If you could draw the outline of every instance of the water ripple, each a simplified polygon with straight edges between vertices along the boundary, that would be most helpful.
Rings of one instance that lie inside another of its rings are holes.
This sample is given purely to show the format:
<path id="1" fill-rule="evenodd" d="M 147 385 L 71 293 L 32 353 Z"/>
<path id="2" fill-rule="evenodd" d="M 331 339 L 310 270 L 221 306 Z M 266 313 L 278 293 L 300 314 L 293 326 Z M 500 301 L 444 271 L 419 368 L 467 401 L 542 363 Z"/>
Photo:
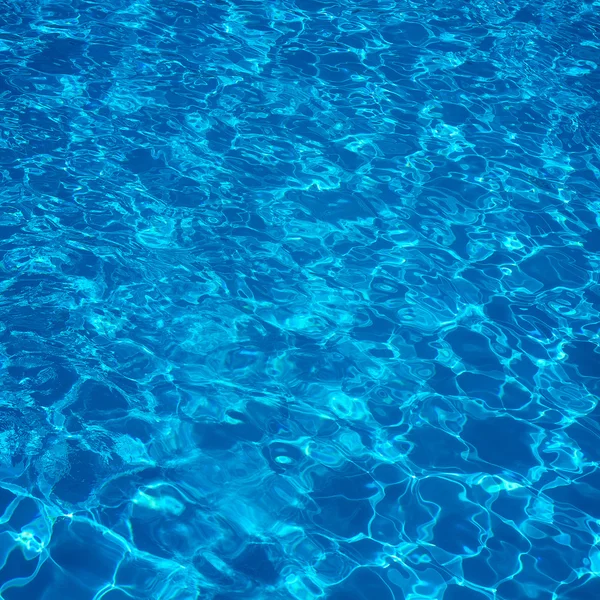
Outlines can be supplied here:
<path id="1" fill-rule="evenodd" d="M 600 8 L 591 0 L 545 2 L 380 0 L 358 4 L 342 0 L 160 0 L 15 0 L 0 3 L 0 291 L 0 597 L 4 600 L 171 600 L 257 598 L 292 600 L 431 600 L 597 599 L 600 594 L 600 414 L 600 232 Z"/>

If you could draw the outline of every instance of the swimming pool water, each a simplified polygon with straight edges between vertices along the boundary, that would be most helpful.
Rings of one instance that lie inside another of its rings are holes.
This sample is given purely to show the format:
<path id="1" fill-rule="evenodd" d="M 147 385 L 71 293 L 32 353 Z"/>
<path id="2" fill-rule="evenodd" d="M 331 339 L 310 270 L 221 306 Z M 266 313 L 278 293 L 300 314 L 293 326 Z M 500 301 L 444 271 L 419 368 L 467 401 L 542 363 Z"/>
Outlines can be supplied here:
<path id="1" fill-rule="evenodd" d="M 600 44 L 600 3 L 575 0 L 380 0 L 104 0 L 5 0 L 0 3 L 0 591 L 1 600 L 521 600 L 597 600 L 600 596 Z"/>

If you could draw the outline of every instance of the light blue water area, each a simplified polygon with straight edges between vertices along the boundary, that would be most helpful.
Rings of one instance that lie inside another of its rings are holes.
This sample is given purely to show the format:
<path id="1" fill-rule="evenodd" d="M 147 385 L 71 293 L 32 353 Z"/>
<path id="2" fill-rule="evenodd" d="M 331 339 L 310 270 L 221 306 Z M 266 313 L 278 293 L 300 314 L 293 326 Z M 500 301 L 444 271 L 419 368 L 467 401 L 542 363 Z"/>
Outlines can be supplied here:
<path id="1" fill-rule="evenodd" d="M 0 600 L 596 600 L 600 597 L 600 18 L 600 2 L 573 0 L 259 0 L 3 0 L 0 6 Z"/>

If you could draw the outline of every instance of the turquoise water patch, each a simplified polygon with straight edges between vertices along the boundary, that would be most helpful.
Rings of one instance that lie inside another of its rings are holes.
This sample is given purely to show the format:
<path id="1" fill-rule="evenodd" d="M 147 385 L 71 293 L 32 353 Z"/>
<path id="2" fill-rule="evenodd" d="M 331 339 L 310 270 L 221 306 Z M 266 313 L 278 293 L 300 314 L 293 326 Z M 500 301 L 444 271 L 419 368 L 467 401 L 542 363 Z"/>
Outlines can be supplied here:
<path id="1" fill-rule="evenodd" d="M 600 94 L 600 5 L 596 2 L 341 0 L 106 0 L 17 0 L 1 3 L 0 41 L 0 600 L 597 600 L 600 596 L 600 408 Z"/>

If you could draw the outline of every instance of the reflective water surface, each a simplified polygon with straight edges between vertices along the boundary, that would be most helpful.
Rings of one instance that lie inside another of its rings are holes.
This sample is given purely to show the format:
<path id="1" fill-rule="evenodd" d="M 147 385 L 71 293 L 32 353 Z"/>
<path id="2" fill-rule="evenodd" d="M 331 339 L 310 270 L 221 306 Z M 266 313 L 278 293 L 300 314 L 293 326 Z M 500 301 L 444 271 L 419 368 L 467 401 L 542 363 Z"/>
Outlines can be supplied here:
<path id="1" fill-rule="evenodd" d="M 487 600 L 597 600 L 600 596 L 600 350 L 600 5 L 597 1 L 453 0 L 188 0 L 5 0 L 0 3 L 0 592 L 1 600 Z"/>

